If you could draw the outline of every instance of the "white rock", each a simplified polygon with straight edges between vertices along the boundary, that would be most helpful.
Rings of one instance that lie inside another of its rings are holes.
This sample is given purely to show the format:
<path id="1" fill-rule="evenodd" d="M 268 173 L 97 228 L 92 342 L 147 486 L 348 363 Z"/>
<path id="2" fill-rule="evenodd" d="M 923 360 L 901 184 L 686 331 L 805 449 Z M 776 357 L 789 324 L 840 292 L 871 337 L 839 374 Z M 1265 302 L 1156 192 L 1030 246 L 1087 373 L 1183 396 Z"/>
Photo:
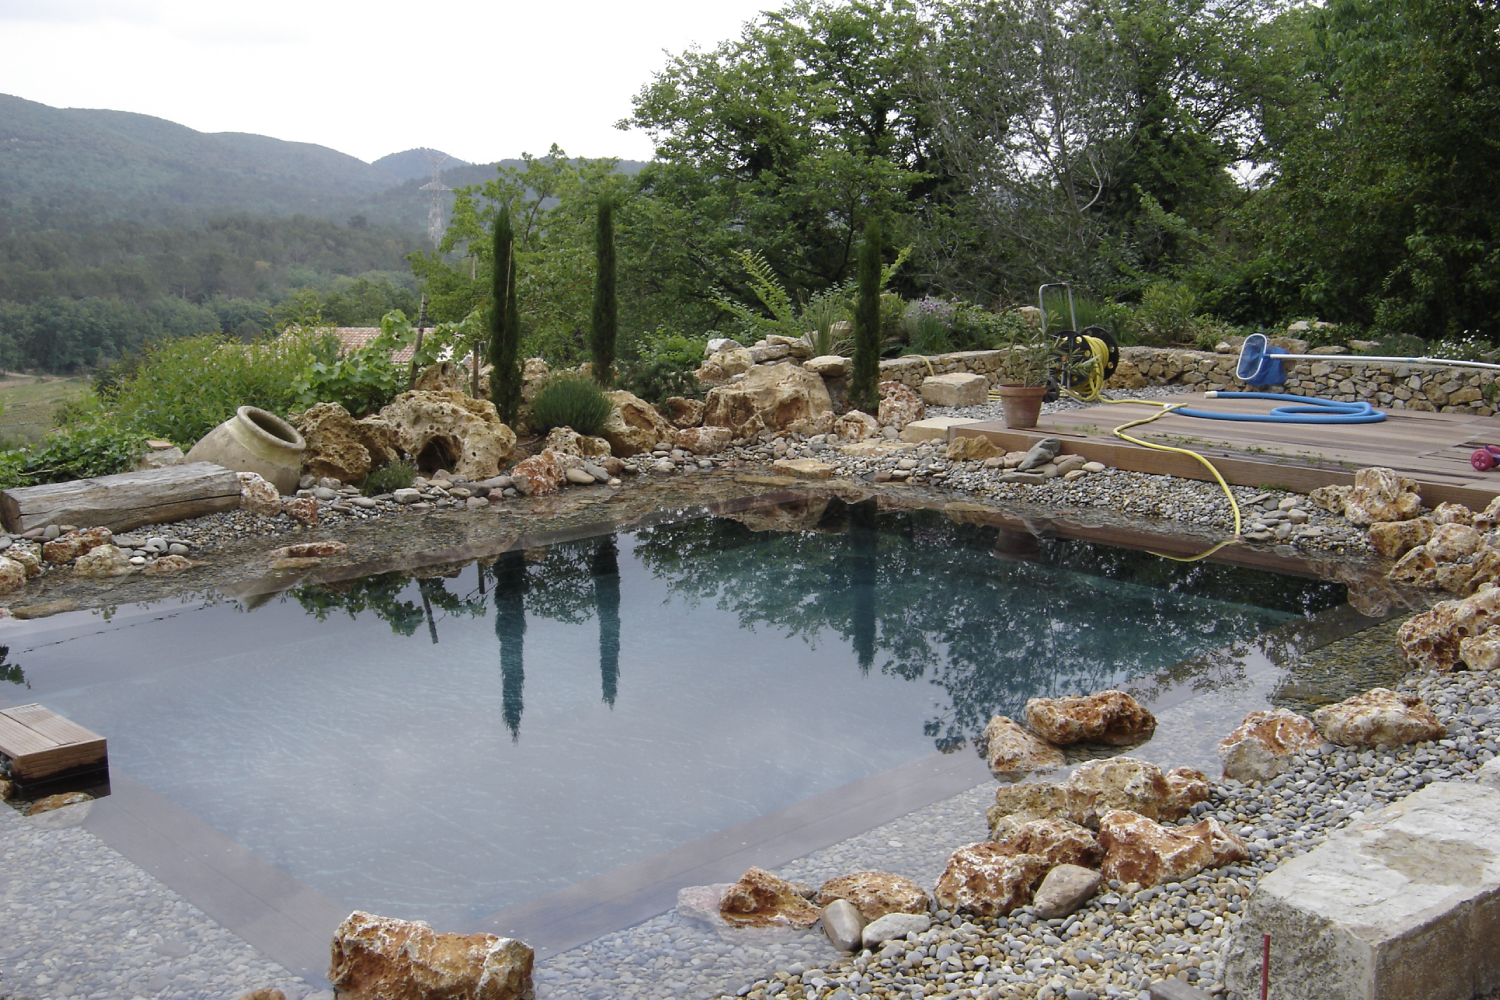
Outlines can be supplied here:
<path id="1" fill-rule="evenodd" d="M 931 918 L 926 914 L 891 913 L 877 919 L 864 927 L 861 938 L 864 948 L 874 948 L 888 940 L 905 937 L 909 933 L 923 933 L 931 927 Z"/>
<path id="2" fill-rule="evenodd" d="M 865 927 L 865 922 L 857 907 L 845 899 L 837 899 L 825 906 L 820 913 L 820 919 L 826 935 L 834 947 L 842 951 L 855 951 L 862 945 L 862 933 Z"/>

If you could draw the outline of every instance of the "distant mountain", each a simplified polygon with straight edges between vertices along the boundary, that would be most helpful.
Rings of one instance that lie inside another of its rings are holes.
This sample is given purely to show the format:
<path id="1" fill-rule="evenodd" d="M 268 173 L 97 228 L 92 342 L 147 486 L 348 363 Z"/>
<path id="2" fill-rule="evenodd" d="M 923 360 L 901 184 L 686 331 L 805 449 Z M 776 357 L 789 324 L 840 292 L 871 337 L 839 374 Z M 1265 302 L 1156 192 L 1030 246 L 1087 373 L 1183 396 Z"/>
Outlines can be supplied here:
<path id="1" fill-rule="evenodd" d="M 441 167 L 444 171 L 472 165 L 465 161 L 433 149 L 412 149 L 397 153 L 389 154 L 374 161 L 371 165 L 391 178 L 393 183 L 399 183 L 414 179 L 421 179 L 424 183 L 431 177 L 432 163 L 429 157 L 442 160 Z"/>

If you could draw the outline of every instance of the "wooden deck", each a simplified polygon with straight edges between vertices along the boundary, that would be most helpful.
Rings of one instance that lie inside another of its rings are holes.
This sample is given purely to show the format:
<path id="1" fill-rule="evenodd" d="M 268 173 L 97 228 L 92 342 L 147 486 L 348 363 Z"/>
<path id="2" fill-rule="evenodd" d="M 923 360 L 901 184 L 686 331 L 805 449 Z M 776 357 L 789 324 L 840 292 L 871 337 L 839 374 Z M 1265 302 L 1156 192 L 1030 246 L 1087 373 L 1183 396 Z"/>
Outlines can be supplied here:
<path id="1" fill-rule="evenodd" d="M 38 704 L 29 704 L 0 710 L 0 752 L 12 759 L 11 778 L 23 789 L 47 781 L 93 772 L 107 767 L 107 748 L 105 739 Z"/>
<path id="2" fill-rule="evenodd" d="M 1482 474 L 1469 465 L 1470 453 L 1485 443 L 1500 443 L 1500 418 L 1392 409 L 1383 423 L 1330 425 L 1223 421 L 1170 414 L 1153 423 L 1126 431 L 1133 436 L 1157 443 L 1188 448 L 1209 458 L 1231 484 L 1253 487 L 1282 486 L 1301 493 L 1330 484 L 1351 484 L 1355 470 L 1372 466 L 1388 467 L 1418 482 L 1427 505 L 1453 500 L 1480 511 L 1500 492 L 1500 469 Z M 1211 478 L 1202 465 L 1191 458 L 1134 446 L 1113 436 L 1112 427 L 1151 415 L 1157 408 L 1135 403 L 1101 404 L 1042 416 L 1035 430 L 1012 431 L 1000 420 L 961 425 L 952 430 L 953 436 L 986 436 L 1008 450 L 1022 450 L 1046 435 L 1064 439 L 1063 454 L 1077 453 L 1120 469 L 1199 479 Z M 1201 393 L 1170 397 L 1194 407 L 1222 412 L 1265 413 L 1276 404 L 1266 400 L 1206 399 Z"/>

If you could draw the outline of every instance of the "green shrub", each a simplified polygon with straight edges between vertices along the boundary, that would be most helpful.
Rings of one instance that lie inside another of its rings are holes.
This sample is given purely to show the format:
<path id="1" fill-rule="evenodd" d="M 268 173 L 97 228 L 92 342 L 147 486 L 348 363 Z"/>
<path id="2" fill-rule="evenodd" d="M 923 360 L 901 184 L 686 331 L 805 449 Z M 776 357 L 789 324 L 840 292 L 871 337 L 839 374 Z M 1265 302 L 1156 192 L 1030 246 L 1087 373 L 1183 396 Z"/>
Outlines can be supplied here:
<path id="1" fill-rule="evenodd" d="M 1146 287 L 1131 323 L 1131 332 L 1142 343 L 1156 346 L 1194 342 L 1199 324 L 1195 311 L 1197 298 L 1186 285 L 1179 283 L 1159 282 Z"/>
<path id="2" fill-rule="evenodd" d="M 13 485 L 35 485 L 128 472 L 145 451 L 146 436 L 124 425 L 116 418 L 102 418 L 96 422 L 83 424 L 49 435 L 42 447 L 23 453 L 10 452 L 8 460 L 0 461 L 0 478 L 14 477 Z"/>
<path id="3" fill-rule="evenodd" d="M 329 359 L 320 358 L 309 363 L 294 381 L 295 408 L 304 409 L 318 402 L 338 403 L 356 417 L 367 415 L 388 404 L 407 384 L 410 365 L 393 361 L 393 353 L 413 344 L 416 332 L 400 310 L 388 314 L 381 320 L 381 333 L 363 347 Z M 423 350 L 417 360 L 418 371 L 436 360 L 439 337 L 424 338 Z"/>
<path id="4" fill-rule="evenodd" d="M 689 397 L 699 395 L 702 391 L 693 373 L 703 358 L 706 342 L 690 338 L 666 329 L 661 329 L 646 337 L 638 347 L 638 357 L 626 370 L 622 383 L 629 392 L 650 403 L 659 404 L 668 397 L 677 396 Z"/>
<path id="5" fill-rule="evenodd" d="M 573 375 L 559 375 L 547 381 L 533 400 L 530 420 L 537 431 L 545 433 L 556 427 L 569 427 L 581 435 L 593 436 L 598 434 L 611 414 L 614 405 L 604 396 L 603 390 L 591 379 Z"/>
<path id="6" fill-rule="evenodd" d="M 375 496 L 390 493 L 396 490 L 411 487 L 416 475 L 416 469 L 409 461 L 398 460 L 373 470 L 369 473 L 362 487 L 363 493 L 367 496 Z"/>

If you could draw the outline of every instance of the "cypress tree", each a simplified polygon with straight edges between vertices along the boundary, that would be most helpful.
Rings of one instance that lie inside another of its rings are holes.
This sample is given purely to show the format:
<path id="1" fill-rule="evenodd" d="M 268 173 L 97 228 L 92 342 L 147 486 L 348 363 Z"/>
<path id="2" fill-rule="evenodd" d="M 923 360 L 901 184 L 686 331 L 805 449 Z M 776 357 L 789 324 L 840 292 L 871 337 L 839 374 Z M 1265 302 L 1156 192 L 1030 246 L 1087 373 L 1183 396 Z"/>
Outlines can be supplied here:
<path id="1" fill-rule="evenodd" d="M 614 208 L 613 198 L 607 192 L 598 198 L 596 232 L 596 268 L 590 338 L 593 374 L 598 384 L 607 388 L 613 384 L 612 366 L 614 358 L 618 326 L 615 241 L 613 212 Z"/>
<path id="2" fill-rule="evenodd" d="M 489 327 L 490 336 L 489 355 L 492 367 L 490 375 L 491 398 L 503 423 L 514 424 L 517 418 L 521 397 L 521 370 L 518 356 L 520 331 L 514 248 L 514 233 L 508 208 L 501 208 L 495 220 L 493 249 L 492 294 Z"/>
<path id="3" fill-rule="evenodd" d="M 873 415 L 878 413 L 879 399 L 880 307 L 881 274 L 879 221 L 872 214 L 866 225 L 858 256 L 857 283 L 858 288 L 855 313 L 854 346 L 849 392 L 851 406 Z"/>

